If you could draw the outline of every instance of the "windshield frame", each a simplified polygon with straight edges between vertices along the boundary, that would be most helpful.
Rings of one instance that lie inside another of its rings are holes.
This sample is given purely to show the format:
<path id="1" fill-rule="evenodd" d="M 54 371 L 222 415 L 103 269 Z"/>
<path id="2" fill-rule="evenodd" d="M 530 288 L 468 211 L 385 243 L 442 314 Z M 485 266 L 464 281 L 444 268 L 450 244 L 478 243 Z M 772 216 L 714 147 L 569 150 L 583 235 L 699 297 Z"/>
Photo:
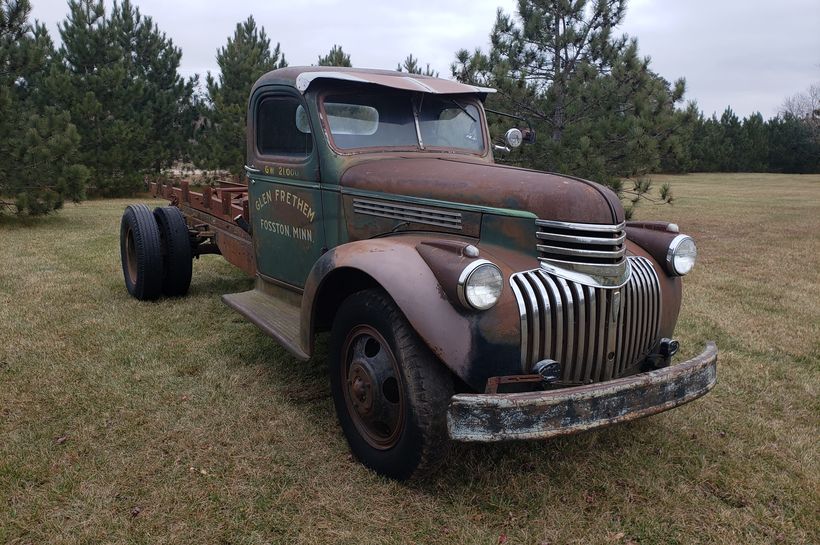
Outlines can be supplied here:
<path id="1" fill-rule="evenodd" d="M 487 157 L 490 149 L 489 143 L 490 139 L 483 103 L 478 94 L 443 94 L 402 91 L 375 85 L 368 85 L 367 90 L 374 93 L 395 94 L 408 94 L 408 107 L 412 107 L 415 113 L 417 95 L 432 95 L 445 100 L 452 99 L 465 108 L 469 105 L 475 106 L 479 115 L 483 145 L 482 149 L 472 149 L 443 146 L 431 146 L 424 143 L 423 147 L 419 146 L 418 142 L 413 146 L 370 146 L 351 148 L 342 148 L 336 145 L 331 132 L 325 107 L 325 99 L 330 96 L 336 97 L 348 95 L 357 96 L 362 94 L 362 89 L 352 89 L 346 86 L 342 88 L 327 88 L 316 94 L 315 102 L 324 134 L 329 147 L 338 155 L 353 155 L 367 153 L 394 152 L 431 153 L 439 153 L 467 155 L 478 157 Z"/>

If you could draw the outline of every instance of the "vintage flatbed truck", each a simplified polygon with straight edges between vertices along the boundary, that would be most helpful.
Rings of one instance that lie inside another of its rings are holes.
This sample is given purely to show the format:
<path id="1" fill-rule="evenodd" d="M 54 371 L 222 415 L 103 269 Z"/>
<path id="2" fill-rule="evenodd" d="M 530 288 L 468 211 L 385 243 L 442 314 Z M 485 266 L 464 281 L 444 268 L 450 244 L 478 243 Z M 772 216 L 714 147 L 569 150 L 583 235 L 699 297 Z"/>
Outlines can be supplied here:
<path id="1" fill-rule="evenodd" d="M 299 361 L 312 357 L 317 333 L 330 330 L 329 361 L 331 389 L 340 424 L 356 458 L 379 473 L 401 480 L 418 474 L 435 462 L 448 442 L 547 438 L 601 427 L 661 412 L 700 397 L 715 385 L 717 350 L 712 342 L 695 359 L 670 365 L 679 344 L 672 338 L 681 302 L 681 277 L 691 270 L 697 253 L 693 240 L 670 223 L 624 221 L 624 209 L 614 192 L 588 180 L 495 164 L 483 101 L 492 90 L 440 79 L 376 70 L 294 67 L 272 71 L 257 80 L 250 95 L 247 118 L 247 184 L 229 184 L 195 193 L 184 181 L 180 187 L 152 183 L 153 195 L 170 199 L 171 205 L 150 210 L 144 205 L 127 206 L 121 225 L 121 252 L 126 287 L 138 300 L 186 294 L 190 283 L 192 257 L 215 252 L 256 279 L 254 290 L 222 296 L 225 302 L 278 341 Z M 535 137 L 532 131 L 512 128 L 504 139 L 509 147 Z"/>

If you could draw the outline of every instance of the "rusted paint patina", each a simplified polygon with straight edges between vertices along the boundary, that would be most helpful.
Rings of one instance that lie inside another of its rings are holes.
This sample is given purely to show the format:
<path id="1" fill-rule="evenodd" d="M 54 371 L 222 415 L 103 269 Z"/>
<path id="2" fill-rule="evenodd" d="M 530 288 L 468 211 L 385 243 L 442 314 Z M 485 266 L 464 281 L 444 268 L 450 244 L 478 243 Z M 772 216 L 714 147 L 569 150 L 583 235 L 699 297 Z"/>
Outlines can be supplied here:
<path id="1" fill-rule="evenodd" d="M 365 191 L 459 203 L 464 208 L 479 207 L 531 212 L 539 217 L 560 221 L 607 224 L 623 222 L 623 209 L 613 191 L 599 184 L 569 177 L 502 165 L 489 165 L 465 158 L 422 158 L 407 159 L 379 159 L 357 164 L 347 169 L 341 179 L 341 185 L 347 190 Z"/>
<path id="2" fill-rule="evenodd" d="M 188 187 L 152 186 L 153 191 L 177 204 L 210 248 L 258 279 L 254 293 L 229 302 L 303 361 L 313 355 L 315 334 L 332 326 L 334 313 L 344 299 L 364 289 L 381 288 L 390 295 L 424 344 L 471 391 L 496 393 L 455 395 L 450 409 L 451 433 L 458 440 L 491 440 L 561 435 L 652 414 L 703 395 L 714 384 L 715 352 L 713 344 L 699 358 L 671 368 L 638 374 L 664 337 L 672 337 L 681 305 L 681 280 L 665 267 L 665 251 L 678 230 L 666 222 L 626 222 L 625 255 L 647 258 L 658 278 L 659 301 L 650 315 L 648 307 L 631 312 L 643 321 L 629 326 L 641 332 L 641 349 L 619 372 L 601 375 L 595 384 L 536 393 L 498 394 L 510 388 L 533 388 L 533 361 L 522 362 L 522 322 L 538 308 L 562 311 L 578 336 L 564 336 L 579 355 L 594 332 L 594 316 L 573 315 L 552 295 L 534 293 L 528 304 L 517 299 L 509 282 L 514 273 L 541 271 L 537 219 L 610 228 L 624 222 L 624 210 L 616 195 L 604 186 L 574 177 L 495 164 L 482 101 L 490 91 L 434 78 L 383 71 L 312 67 L 291 67 L 264 74 L 253 87 L 248 106 L 247 167 L 249 186 L 226 185 L 197 194 Z M 408 102 L 419 93 L 446 94 L 480 112 L 484 146 L 474 150 L 382 147 L 340 149 L 334 146 L 323 101 L 327 97 L 362 92 L 395 93 Z M 303 108 L 310 131 L 300 129 L 311 144 L 303 154 L 272 155 L 258 150 L 259 107 L 265 100 L 282 97 Z M 506 282 L 498 303 L 486 312 L 466 308 L 456 293 L 460 273 L 475 259 L 487 259 L 498 266 Z M 578 300 L 583 294 L 579 285 L 565 286 Z M 233 219 L 239 215 L 248 223 L 241 227 Z M 558 328 L 549 334 L 557 338 L 563 334 Z M 264 306 L 265 319 L 256 316 Z"/>
<path id="3" fill-rule="evenodd" d="M 312 66 L 310 67 L 289 67 L 277 70 L 264 75 L 258 80 L 257 85 L 281 84 L 291 85 L 301 92 L 305 92 L 317 82 L 330 80 L 336 82 L 348 82 L 377 85 L 403 91 L 419 92 L 435 94 L 483 94 L 494 93 L 495 89 L 470 85 L 451 80 L 436 78 L 419 74 L 413 74 L 390 70 Z"/>
<path id="4" fill-rule="evenodd" d="M 302 348 L 312 354 L 314 334 L 320 326 L 317 322 L 320 302 L 323 297 L 331 297 L 325 286 L 339 287 L 331 280 L 337 275 L 364 275 L 389 293 L 419 336 L 444 365 L 470 386 L 481 391 L 490 376 L 518 372 L 519 321 L 512 292 L 505 289 L 497 305 L 484 312 L 473 311 L 454 301 L 449 289 L 444 289 L 436 273 L 446 276 L 450 260 L 466 263 L 476 258 L 459 257 L 452 252 L 431 252 L 424 250 L 427 242 L 442 239 L 420 234 L 404 234 L 391 237 L 349 243 L 331 250 L 320 258 L 306 281 L 301 314 Z M 514 271 L 493 252 L 499 249 L 478 243 L 479 257 L 496 263 L 506 276 Z M 453 245 L 464 244 L 463 240 L 451 239 Z"/>
<path id="5" fill-rule="evenodd" d="M 691 401 L 705 394 L 713 388 L 716 382 L 717 347 L 710 341 L 701 354 L 683 363 L 654 371 L 595 384 L 541 392 L 502 394 L 458 394 L 452 397 L 448 411 L 448 433 L 453 440 L 463 441 L 489 442 L 516 439 L 541 439 L 571 434 L 633 420 L 661 412 Z"/>
<path id="6" fill-rule="evenodd" d="M 204 188 L 202 193 L 191 191 L 188 181 L 183 181 L 179 188 L 169 184 L 151 183 L 148 188 L 153 196 L 166 198 L 183 212 L 192 234 L 197 241 L 193 254 L 219 253 L 229 262 L 250 276 L 255 276 L 257 271 L 256 260 L 251 236 L 235 223 L 234 219 L 238 216 L 243 217 L 247 222 L 247 186 L 226 182 L 214 190 L 208 187 Z M 206 225 L 208 230 L 197 230 L 196 225 Z"/>

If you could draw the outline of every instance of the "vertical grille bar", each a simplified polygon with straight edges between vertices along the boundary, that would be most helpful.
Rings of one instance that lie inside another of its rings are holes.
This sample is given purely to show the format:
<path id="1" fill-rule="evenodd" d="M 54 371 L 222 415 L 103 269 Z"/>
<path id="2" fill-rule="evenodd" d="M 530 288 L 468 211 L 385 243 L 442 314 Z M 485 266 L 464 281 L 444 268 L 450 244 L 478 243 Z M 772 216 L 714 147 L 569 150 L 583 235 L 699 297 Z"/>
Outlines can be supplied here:
<path id="1" fill-rule="evenodd" d="M 529 303 L 530 313 L 530 321 L 528 351 L 534 357 L 539 353 L 540 333 L 540 316 L 541 309 L 537 303 L 533 290 L 529 283 L 525 281 L 522 285 Z"/>
<path id="2" fill-rule="evenodd" d="M 575 335 L 575 327 L 574 306 L 572 297 L 567 282 L 561 277 L 557 278 L 559 286 L 559 293 L 563 299 L 564 315 L 564 336 L 562 340 L 564 357 L 565 361 L 574 361 Z M 565 380 L 571 381 L 572 370 L 570 366 L 565 366 Z"/>
<path id="3" fill-rule="evenodd" d="M 536 353 L 544 353 L 549 349 L 551 342 L 551 319 L 549 299 L 541 282 L 538 281 L 536 273 L 530 272 L 527 275 L 533 287 L 537 301 L 542 311 L 539 317 L 539 333 L 538 342 L 534 341 L 534 347 L 539 351 Z"/>
<path id="4" fill-rule="evenodd" d="M 659 279 L 651 263 L 645 257 L 628 257 L 631 273 L 626 284 L 619 288 L 607 288 L 588 286 L 567 280 L 541 269 L 513 274 L 510 280 L 521 317 L 521 346 L 523 371 L 529 372 L 533 364 L 545 358 L 555 359 L 563 364 L 562 380 L 568 383 L 585 383 L 611 379 L 629 371 L 645 357 L 657 341 L 661 308 Z M 615 358 L 606 358 L 612 352 Z"/>
<path id="5" fill-rule="evenodd" d="M 535 356 L 530 349 L 529 341 L 530 337 L 529 332 L 530 325 L 529 312 L 525 303 L 526 299 L 522 295 L 519 285 L 520 280 L 513 277 L 510 283 L 517 302 L 520 317 L 521 341 L 521 364 L 523 369 L 526 370 L 528 362 Z"/>
<path id="6" fill-rule="evenodd" d="M 563 310 L 563 304 L 556 285 L 552 278 L 541 272 L 541 278 L 545 279 L 553 311 L 551 313 L 554 325 L 554 332 L 550 354 L 555 354 L 555 356 L 549 356 L 558 361 L 562 361 L 563 357 L 563 348 L 562 343 L 564 327 Z"/>
<path id="7" fill-rule="evenodd" d="M 599 290 L 590 286 L 581 287 L 587 291 L 587 312 L 589 324 L 589 337 L 586 344 L 584 362 L 584 371 L 580 379 L 581 383 L 590 381 L 591 374 L 596 361 L 597 339 L 596 333 L 598 328 L 598 304 L 599 306 L 598 296 Z"/>
<path id="8" fill-rule="evenodd" d="M 572 282 L 570 286 L 572 294 L 575 298 L 575 339 L 576 351 L 575 360 L 579 363 L 573 367 L 573 382 L 579 382 L 581 378 L 581 374 L 585 363 L 585 353 L 587 348 L 585 331 L 587 326 L 586 317 L 586 300 L 584 287 Z"/>

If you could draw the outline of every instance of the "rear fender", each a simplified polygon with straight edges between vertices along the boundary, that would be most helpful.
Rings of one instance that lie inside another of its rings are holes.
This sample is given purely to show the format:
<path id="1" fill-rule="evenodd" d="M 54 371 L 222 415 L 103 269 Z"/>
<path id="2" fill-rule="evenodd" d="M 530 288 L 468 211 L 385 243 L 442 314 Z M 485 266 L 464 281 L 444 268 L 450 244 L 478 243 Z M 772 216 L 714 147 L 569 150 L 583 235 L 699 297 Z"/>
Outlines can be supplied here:
<path id="1" fill-rule="evenodd" d="M 407 235 L 351 242 L 337 247 L 323 255 L 314 266 L 306 282 L 301 313 L 302 345 L 312 352 L 314 335 L 317 330 L 318 310 L 321 298 L 333 295 L 322 291 L 324 286 L 331 285 L 336 289 L 339 285 L 332 281 L 334 275 L 347 274 L 356 279 L 354 286 L 345 286 L 346 295 L 367 287 L 379 286 L 391 296 L 424 343 L 454 374 L 474 389 L 482 391 L 489 376 L 520 373 L 520 325 L 517 306 L 511 289 L 506 285 L 498 305 L 484 312 L 470 311 L 453 299 L 452 274 L 475 258 L 466 258 L 454 249 L 469 243 Z M 480 258 L 494 261 L 501 269 L 506 279 L 513 272 L 483 249 Z"/>

